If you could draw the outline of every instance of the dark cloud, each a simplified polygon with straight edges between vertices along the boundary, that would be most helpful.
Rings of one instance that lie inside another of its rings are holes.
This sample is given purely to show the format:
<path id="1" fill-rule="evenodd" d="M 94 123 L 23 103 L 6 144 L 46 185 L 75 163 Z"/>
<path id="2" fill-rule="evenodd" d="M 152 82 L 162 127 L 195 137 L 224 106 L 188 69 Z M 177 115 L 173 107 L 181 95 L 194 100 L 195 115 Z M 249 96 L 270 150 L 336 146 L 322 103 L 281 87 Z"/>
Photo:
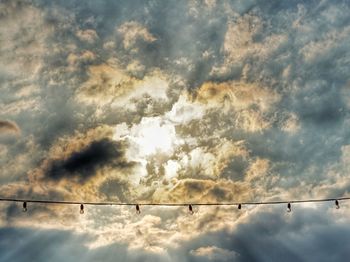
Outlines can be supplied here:
<path id="1" fill-rule="evenodd" d="M 128 250 L 127 246 L 123 244 L 114 244 L 92 249 L 88 248 L 87 245 L 94 238 L 86 234 L 75 234 L 69 231 L 59 230 L 35 230 L 27 228 L 21 228 L 5 227 L 0 230 L 0 262 L 16 261 L 20 262 L 31 261 L 36 261 L 40 262 L 49 260 L 53 262 L 58 262 L 64 260 L 68 262 L 76 261 L 77 258 L 84 259 L 84 261 L 97 261 L 116 262 L 131 261 L 135 262 L 152 261 L 164 261 L 161 255 L 154 254 L 141 250 Z M 115 255 L 117 252 L 118 256 Z"/>
<path id="2" fill-rule="evenodd" d="M 196 250 L 201 247 L 215 246 L 225 250 L 231 251 L 238 255 L 233 259 L 238 262 L 253 261 L 338 261 L 346 260 L 349 255 L 348 245 L 350 244 L 349 230 L 345 223 L 340 223 L 335 221 L 329 217 L 329 212 L 325 217 L 323 211 L 315 209 L 313 210 L 302 208 L 297 208 L 291 214 L 287 214 L 280 208 L 275 208 L 272 210 L 255 212 L 248 218 L 246 222 L 240 222 L 237 227 L 233 232 L 225 231 L 211 233 L 191 241 L 182 252 L 186 252 L 185 250 L 193 254 L 192 250 Z M 201 256 L 197 257 L 193 256 L 188 256 L 188 261 L 213 261 L 207 257 Z M 323 205 L 320 209 L 327 208 Z M 216 261 L 227 261 L 225 260 L 213 260 Z"/>
<path id="3" fill-rule="evenodd" d="M 118 169 L 124 169 L 132 166 L 133 164 L 125 160 L 124 155 L 124 144 L 106 139 L 103 139 L 91 142 L 90 144 L 78 151 L 71 153 L 66 159 L 54 160 L 50 163 L 45 176 L 50 179 L 57 180 L 64 178 L 77 177 L 82 181 L 84 181 L 96 174 L 97 169 L 107 166 Z"/>
<path id="4" fill-rule="evenodd" d="M 223 230 L 216 232 L 203 233 L 199 236 L 183 242 L 176 247 L 168 248 L 166 254 L 149 253 L 145 250 L 139 249 L 128 249 L 126 245 L 117 243 L 91 249 L 86 246 L 94 238 L 89 234 L 74 234 L 68 231 L 58 230 L 36 230 L 25 228 L 17 228 L 5 227 L 0 230 L 0 248 L 1 256 L 0 261 L 25 261 L 29 259 L 37 261 L 46 261 L 49 256 L 51 261 L 61 261 L 64 257 L 66 262 L 75 261 L 77 257 L 89 261 L 173 261 L 178 262 L 183 261 L 187 262 L 208 261 L 235 261 L 239 262 L 254 261 L 313 261 L 317 262 L 338 261 L 346 261 L 349 255 L 350 233 L 346 222 L 337 221 L 328 211 L 326 217 L 324 213 L 325 205 L 321 204 L 320 209 L 307 209 L 300 207 L 295 207 L 292 213 L 287 215 L 284 208 L 274 208 L 267 211 L 262 210 L 250 213 L 250 217 L 239 221 L 234 230 Z M 210 247 L 206 253 L 197 252 Z M 211 217 L 210 222 L 219 218 Z M 114 256 L 117 251 L 119 256 Z M 137 227 L 134 232 L 137 234 Z"/>
<path id="5" fill-rule="evenodd" d="M 18 127 L 16 123 L 9 121 L 4 120 L 0 120 L 0 134 L 3 133 L 13 133 L 18 134 L 20 132 L 20 128 Z"/>

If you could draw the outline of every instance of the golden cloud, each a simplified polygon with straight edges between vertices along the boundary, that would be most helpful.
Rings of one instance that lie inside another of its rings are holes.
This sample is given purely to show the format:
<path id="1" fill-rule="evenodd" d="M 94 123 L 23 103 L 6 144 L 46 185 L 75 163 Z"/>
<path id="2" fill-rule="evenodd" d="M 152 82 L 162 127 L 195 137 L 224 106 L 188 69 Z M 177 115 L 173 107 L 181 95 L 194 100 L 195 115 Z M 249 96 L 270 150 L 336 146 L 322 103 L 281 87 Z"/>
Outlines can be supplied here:
<path id="1" fill-rule="evenodd" d="M 76 32 L 76 36 L 82 41 L 92 44 L 99 38 L 95 30 L 91 29 L 87 29 L 85 30 L 79 30 Z"/>
<path id="2" fill-rule="evenodd" d="M 252 83 L 230 81 L 230 82 L 217 83 L 209 82 L 204 83 L 198 90 L 196 94 L 197 95 L 196 100 L 206 105 L 207 109 L 217 109 L 222 110 L 223 113 L 227 114 L 231 114 L 235 116 L 234 121 L 236 128 L 244 129 L 249 132 L 254 132 L 263 130 L 269 127 L 273 120 L 273 119 L 265 117 L 266 114 L 270 113 L 276 103 L 280 100 L 281 96 L 275 92 L 259 86 L 259 85 Z"/>
<path id="3" fill-rule="evenodd" d="M 258 106 L 261 111 L 264 112 L 268 111 L 272 106 L 280 100 L 280 95 L 275 92 L 259 86 L 259 85 L 252 83 L 230 81 L 230 82 L 217 83 L 211 82 L 206 82 L 198 89 L 197 94 L 197 100 L 210 106 L 223 107 L 228 106 L 232 108 L 237 111 L 247 109 L 253 105 Z"/>
<path id="4" fill-rule="evenodd" d="M 212 202 L 218 202 L 241 201 L 249 198 L 250 191 L 248 184 L 243 183 L 239 182 L 234 182 L 230 180 L 221 179 L 216 181 L 207 179 L 208 180 L 192 179 L 184 179 L 176 181 L 175 179 L 176 183 L 169 184 L 167 187 L 157 188 L 152 197 L 155 202 L 172 202 L 176 203 L 183 202 L 197 203 Z"/>
<path id="5" fill-rule="evenodd" d="M 255 55 L 259 57 L 266 58 L 284 42 L 287 40 L 287 37 L 283 35 L 272 35 L 265 38 L 263 42 L 256 42 L 253 40 L 254 36 L 260 32 L 263 28 L 263 22 L 259 17 L 254 15 L 247 14 L 237 19 L 234 23 L 229 21 L 222 50 L 227 55 L 226 59 L 229 61 L 234 62 L 242 61 L 246 56 L 251 55 Z"/>
<path id="6" fill-rule="evenodd" d="M 245 179 L 248 181 L 258 180 L 262 180 L 267 174 L 269 170 L 270 166 L 270 163 L 268 159 L 262 159 L 258 158 L 251 164 L 246 174 Z"/>
<path id="7" fill-rule="evenodd" d="M 95 60 L 96 56 L 94 53 L 88 50 L 86 50 L 78 54 L 72 53 L 68 55 L 67 60 L 68 64 L 70 68 L 75 69 L 76 66 L 82 63 L 90 62 Z"/>
<path id="8" fill-rule="evenodd" d="M 152 42 L 156 40 L 156 38 L 150 33 L 146 27 L 134 21 L 130 21 L 125 23 L 118 28 L 118 32 L 122 34 L 124 38 L 123 43 L 125 49 L 127 49 L 134 48 L 137 41 L 141 39 L 142 40 L 146 42 Z"/>
<path id="9" fill-rule="evenodd" d="M 140 98 L 146 94 L 154 99 L 167 99 L 168 79 L 161 71 L 157 70 L 154 71 L 140 80 L 130 75 L 124 70 L 120 68 L 117 61 L 109 59 L 107 63 L 98 65 L 90 66 L 88 71 L 89 79 L 76 91 L 76 100 L 90 104 L 96 104 L 100 106 L 111 104 L 115 107 L 132 107 L 133 103 L 131 100 L 138 98 Z"/>

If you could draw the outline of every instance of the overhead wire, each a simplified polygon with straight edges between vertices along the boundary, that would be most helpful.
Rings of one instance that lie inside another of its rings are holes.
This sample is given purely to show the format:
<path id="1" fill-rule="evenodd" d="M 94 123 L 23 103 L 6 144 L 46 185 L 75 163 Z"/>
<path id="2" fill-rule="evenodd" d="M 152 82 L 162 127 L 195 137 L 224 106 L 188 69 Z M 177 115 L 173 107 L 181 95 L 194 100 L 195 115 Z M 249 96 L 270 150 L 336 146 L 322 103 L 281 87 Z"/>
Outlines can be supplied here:
<path id="1" fill-rule="evenodd" d="M 186 206 L 190 205 L 197 206 L 225 206 L 262 205 L 267 205 L 295 203 L 311 203 L 324 202 L 337 201 L 337 202 L 341 201 L 350 200 L 350 197 L 341 197 L 337 198 L 333 198 L 313 199 L 291 200 L 264 201 L 238 202 L 210 202 L 200 203 L 192 202 L 170 203 L 153 203 L 131 202 L 107 202 L 76 201 L 72 201 L 50 200 L 42 200 L 23 198 L 0 198 L 0 202 L 21 202 L 34 203 L 51 204 L 74 205 L 82 204 L 87 205 L 106 206 L 110 205 L 117 206 L 133 206 L 137 205 L 148 206 Z"/>
<path id="2" fill-rule="evenodd" d="M 189 213 L 192 214 L 194 213 L 193 206 L 236 206 L 240 210 L 243 206 L 262 205 L 274 205 L 287 204 L 287 212 L 292 212 L 292 207 L 291 209 L 292 204 L 305 203 L 312 203 L 327 202 L 334 201 L 336 208 L 339 209 L 340 207 L 339 201 L 345 201 L 350 200 L 350 197 L 340 197 L 338 198 L 309 199 L 295 200 L 289 200 L 267 201 L 263 201 L 259 202 L 255 201 L 249 202 L 215 202 L 199 203 L 193 202 L 171 203 L 153 203 L 131 202 L 101 202 L 79 201 L 69 201 L 47 200 L 40 200 L 24 198 L 0 198 L 0 202 L 19 202 L 23 203 L 23 212 L 26 212 L 28 209 L 28 203 L 48 204 L 69 205 L 80 205 L 80 213 L 83 214 L 85 205 L 100 206 L 135 206 L 137 215 L 141 213 L 141 209 L 140 206 L 162 206 L 166 207 L 177 206 L 188 206 Z"/>

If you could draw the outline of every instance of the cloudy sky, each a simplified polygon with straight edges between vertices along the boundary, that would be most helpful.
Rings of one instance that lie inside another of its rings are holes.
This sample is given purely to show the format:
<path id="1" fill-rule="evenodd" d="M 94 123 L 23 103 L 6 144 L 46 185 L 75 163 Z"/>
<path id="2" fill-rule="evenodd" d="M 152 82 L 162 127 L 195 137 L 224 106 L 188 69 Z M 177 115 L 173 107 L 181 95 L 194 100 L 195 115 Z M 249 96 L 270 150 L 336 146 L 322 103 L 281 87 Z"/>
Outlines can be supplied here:
<path id="1" fill-rule="evenodd" d="M 350 184 L 350 0 L 297 1 L 217 0 L 162 1 L 28 0 L 0 0 L 0 196 L 5 197 L 74 201 L 103 201 L 150 203 L 275 201 L 288 199 L 335 198 L 349 196 Z M 177 261 L 347 261 L 350 254 L 350 205 L 343 201 L 339 210 L 331 203 L 293 205 L 293 212 L 287 214 L 286 206 L 236 207 L 194 207 L 195 214 L 190 215 L 185 207 L 141 207 L 142 214 L 136 216 L 134 207 L 86 207 L 84 216 L 79 214 L 79 206 L 66 206 L 29 204 L 27 213 L 21 212 L 21 203 L 0 203 L 0 261 Z"/>

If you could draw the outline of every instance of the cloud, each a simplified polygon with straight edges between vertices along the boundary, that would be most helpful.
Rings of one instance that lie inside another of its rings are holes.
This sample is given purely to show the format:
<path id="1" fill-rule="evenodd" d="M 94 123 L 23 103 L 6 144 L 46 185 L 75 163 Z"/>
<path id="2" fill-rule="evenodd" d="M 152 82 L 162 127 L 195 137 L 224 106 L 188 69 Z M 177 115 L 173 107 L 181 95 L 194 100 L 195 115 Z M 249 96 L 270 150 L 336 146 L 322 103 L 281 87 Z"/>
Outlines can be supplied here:
<path id="1" fill-rule="evenodd" d="M 89 79 L 76 91 L 76 99 L 79 103 L 81 101 L 87 104 L 95 104 L 100 107 L 104 107 L 108 106 L 121 109 L 137 110 L 137 104 L 141 104 L 142 101 L 149 97 L 156 102 L 163 101 L 167 101 L 167 93 L 169 86 L 166 74 L 159 70 L 155 70 L 146 75 L 142 79 L 138 79 L 132 76 L 123 69 L 120 66 L 116 60 L 109 60 L 106 64 L 94 65 L 88 67 Z"/>
<path id="2" fill-rule="evenodd" d="M 75 69 L 79 66 L 86 63 L 89 63 L 95 60 L 96 59 L 96 55 L 92 52 L 88 50 L 86 50 L 79 54 L 72 53 L 68 55 L 67 60 L 68 64 L 73 68 L 71 69 Z"/>
<path id="3" fill-rule="evenodd" d="M 139 202 L 253 201 L 345 196 L 349 190 L 348 176 L 350 127 L 349 112 L 349 5 L 340 1 L 282 3 L 250 1 L 187 1 L 117 2 L 108 0 L 103 2 L 87 1 L 83 4 L 66 1 L 50 4 L 46 1 L 35 2 L 2 1 L 0 5 L 0 103 L 1 119 L 12 119 L 1 128 L 16 134 L 19 125 L 21 134 L 16 140 L 6 141 L 0 145 L 0 191 L 7 196 L 69 200 Z M 18 205 L 2 206 L 0 224 L 50 230 L 59 227 L 72 233 L 57 233 L 60 243 L 74 239 L 71 245 L 61 245 L 53 240 L 59 251 L 48 248 L 40 250 L 47 256 L 53 254 L 61 259 L 87 255 L 86 260 L 108 260 L 115 248 L 122 254 L 121 260 L 150 261 L 182 261 L 225 260 L 225 256 L 237 261 L 308 260 L 320 254 L 315 260 L 346 260 L 346 250 L 332 245 L 338 237 L 348 244 L 346 227 L 348 214 L 346 203 L 341 203 L 342 208 L 335 213 L 326 206 L 305 208 L 294 205 L 292 214 L 285 215 L 282 207 L 264 209 L 245 207 L 239 212 L 233 207 L 195 207 L 195 215 L 189 216 L 187 207 L 165 208 L 142 206 L 141 216 L 135 216 L 133 207 L 87 207 L 84 216 L 79 216 L 79 206 L 65 207 L 31 205 L 28 213 L 22 214 Z M 13 260 L 20 261 L 18 252 L 5 247 L 6 256 Z M 77 239 L 72 235 L 83 233 L 89 234 L 89 240 Z M 3 239 L 16 233 L 4 230 Z M 26 247 L 37 249 L 32 241 Z M 44 259 L 40 252 L 36 260 Z M 45 238 L 46 230 L 38 235 Z"/>
<path id="4" fill-rule="evenodd" d="M 94 141 L 86 147 L 81 149 L 80 151 L 73 152 L 65 159 L 52 161 L 49 165 L 47 172 L 47 177 L 55 180 L 63 177 L 78 176 L 83 181 L 88 179 L 96 173 L 97 169 L 101 168 L 107 165 L 121 169 L 133 166 L 124 159 L 123 148 L 122 143 L 117 143 L 108 139 L 101 139 L 103 140 Z"/>
<path id="5" fill-rule="evenodd" d="M 206 82 L 198 89 L 197 94 L 197 99 L 201 102 L 208 104 L 209 107 L 214 105 L 221 106 L 225 106 L 225 100 L 236 110 L 240 110 L 248 108 L 255 105 L 262 111 L 268 111 L 276 103 L 280 100 L 280 95 L 277 93 L 272 91 L 267 88 L 263 88 L 256 84 L 251 84 L 243 82 L 224 82 L 220 83 Z"/>
<path id="6" fill-rule="evenodd" d="M 86 132 L 78 133 L 72 136 L 61 137 L 50 149 L 50 151 L 46 157 L 42 162 L 40 167 L 32 171 L 34 182 L 43 178 L 53 180 L 57 180 L 66 179 L 67 181 L 86 182 L 98 173 L 99 170 L 104 168 L 115 169 L 126 169 L 131 168 L 134 164 L 126 160 L 125 156 L 126 144 L 112 140 L 112 129 L 107 126 L 100 126 L 91 129 Z"/>
<path id="7" fill-rule="evenodd" d="M 253 8 L 253 10 L 241 16 L 234 16 L 227 22 L 227 29 L 225 33 L 223 42 L 221 43 L 220 56 L 224 59 L 218 63 L 215 63 L 211 69 L 210 74 L 213 78 L 226 79 L 238 74 L 242 73 L 242 78 L 250 80 L 261 80 L 263 77 L 264 71 L 261 67 L 265 63 L 270 63 L 272 57 L 279 53 L 288 42 L 288 38 L 286 34 L 275 33 L 269 29 L 267 22 L 261 14 L 259 8 Z M 259 70 L 255 71 L 258 66 Z M 254 65 L 252 64 L 254 60 Z"/>
<path id="8" fill-rule="evenodd" d="M 245 199 L 247 199 L 252 192 L 249 189 L 247 184 L 237 182 L 233 182 L 229 180 L 223 179 L 218 180 L 200 179 L 190 178 L 192 179 L 181 179 L 177 181 L 175 179 L 175 184 L 170 184 L 166 187 L 162 187 L 157 189 L 152 195 L 153 201 L 160 202 L 188 202 L 197 203 L 204 202 L 222 202 L 239 201 Z"/>
<path id="9" fill-rule="evenodd" d="M 87 234 L 78 235 L 70 233 L 72 232 L 61 230 L 36 230 L 29 228 L 24 228 L 20 229 L 11 227 L 6 227 L 1 230 L 2 236 L 6 235 L 8 240 L 3 239 L 2 237 L 0 247 L 3 261 L 13 260 L 20 261 L 26 261 L 29 259 L 39 261 L 47 261 L 48 256 L 53 261 L 61 261 L 63 255 L 69 261 L 73 261 L 77 257 L 84 258 L 88 261 L 104 260 L 105 261 L 116 261 L 112 256 L 106 255 L 106 253 L 111 254 L 117 250 L 120 252 L 119 257 L 122 260 L 127 259 L 129 256 L 127 248 L 122 245 L 114 245 L 96 250 L 90 250 L 84 245 L 92 239 Z M 10 242 L 15 240 L 20 238 L 23 244 L 10 247 Z M 136 257 L 134 261 L 140 261 Z M 147 256 L 147 252 L 143 255 Z"/>
<path id="10" fill-rule="evenodd" d="M 269 162 L 268 160 L 264 159 L 257 159 L 256 161 L 252 163 L 248 170 L 247 169 L 246 179 L 250 181 L 257 179 L 261 180 L 261 177 L 266 176 L 268 172 L 270 163 Z"/>
<path id="11" fill-rule="evenodd" d="M 44 15 L 38 7 L 33 6 L 30 2 L 14 1 L 3 1 L 0 5 L 1 22 L 0 33 L 2 36 L 0 40 L 0 82 L 1 88 L 0 107 L 2 118 L 6 118 L 10 117 L 17 122 L 17 115 L 24 111 L 37 111 L 40 107 L 41 102 L 39 97 L 40 91 L 38 88 L 37 81 L 40 77 L 40 72 L 43 68 L 44 64 L 44 57 L 47 52 L 46 43 L 52 32 L 52 27 L 45 23 L 45 19 Z M 18 122 L 23 127 L 22 123 Z"/>
<path id="12" fill-rule="evenodd" d="M 8 133 L 18 134 L 20 133 L 20 129 L 16 123 L 9 121 L 4 120 L 0 120 L 0 134 L 10 134 Z"/>
<path id="13" fill-rule="evenodd" d="M 201 247 L 195 250 L 190 250 L 190 254 L 196 257 L 198 257 L 202 259 L 202 261 L 208 259 L 206 260 L 213 261 L 235 261 L 238 255 L 236 252 L 216 247 L 217 246 L 209 246 L 207 247 Z"/>
<path id="14" fill-rule="evenodd" d="M 273 111 L 278 102 L 280 101 L 281 97 L 278 93 L 265 88 L 263 88 L 256 84 L 251 84 L 243 82 L 224 82 L 220 83 L 206 82 L 197 90 L 196 99 L 200 102 L 204 103 L 208 109 L 214 108 L 222 110 L 223 113 L 233 115 L 235 122 L 235 126 L 249 132 L 254 132 L 263 130 L 269 128 L 273 122 L 273 118 L 268 119 L 269 113 Z"/>
<path id="15" fill-rule="evenodd" d="M 156 39 L 151 33 L 150 33 L 146 27 L 134 21 L 130 21 L 123 24 L 118 28 L 118 32 L 122 34 L 124 39 L 123 40 L 123 44 L 125 49 L 129 49 L 134 48 L 136 43 L 141 40 L 149 43 L 157 40 Z"/>
<path id="16" fill-rule="evenodd" d="M 78 30 L 76 33 L 77 37 L 82 41 L 84 41 L 90 44 L 93 44 L 98 38 L 98 36 L 95 30 L 91 29 L 88 29 L 84 30 Z"/>
<path id="17" fill-rule="evenodd" d="M 23 79 L 29 80 L 35 78 L 43 65 L 42 59 L 45 53 L 45 42 L 51 31 L 50 26 L 46 25 L 42 14 L 39 9 L 27 3 L 21 4 L 20 1 L 15 1 L 10 4 L 6 0 L 0 7 L 2 11 L 2 27 L 0 27 L 0 31 L 2 35 L 0 51 L 2 59 L 0 63 L 1 75 L 9 80 L 15 78 L 16 80 Z M 38 19 L 32 20 L 31 18 L 35 17 Z M 11 31 L 7 29 L 11 27 Z"/>
<path id="18" fill-rule="evenodd" d="M 238 223 L 234 226 L 232 230 L 226 228 L 219 231 L 206 234 L 191 240 L 188 245 L 184 245 L 185 252 L 187 251 L 192 255 L 197 254 L 198 252 L 207 254 L 207 256 L 193 257 L 192 261 L 210 261 L 210 254 L 217 249 L 222 249 L 222 253 L 236 255 L 233 261 L 279 261 L 283 256 L 285 261 L 295 261 L 295 259 L 317 261 L 328 261 L 331 257 L 341 261 L 348 253 L 346 250 L 346 245 L 331 244 L 333 240 L 337 239 L 348 243 L 349 239 L 346 227 L 346 223 L 334 220 L 337 215 L 333 208 L 329 209 L 327 204 L 316 207 L 307 206 L 296 207 L 292 214 L 285 213 L 284 207 L 268 208 L 258 208 L 248 214 L 250 216 L 243 216 L 237 219 Z M 315 250 L 318 250 L 315 255 Z"/>

